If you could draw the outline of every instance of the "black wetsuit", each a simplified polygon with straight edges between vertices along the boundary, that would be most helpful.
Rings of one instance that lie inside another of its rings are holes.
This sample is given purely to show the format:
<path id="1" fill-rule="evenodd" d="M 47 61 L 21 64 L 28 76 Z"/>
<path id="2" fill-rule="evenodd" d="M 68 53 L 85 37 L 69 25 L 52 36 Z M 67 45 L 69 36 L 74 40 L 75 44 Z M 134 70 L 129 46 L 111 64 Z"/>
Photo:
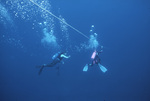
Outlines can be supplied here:
<path id="1" fill-rule="evenodd" d="M 65 57 L 61 57 L 61 55 L 64 53 L 62 53 L 58 54 L 58 55 L 51 63 L 46 65 L 45 67 L 52 67 L 58 63 L 62 62 L 60 61 Z"/>
<path id="2" fill-rule="evenodd" d="M 59 53 L 57 57 L 49 64 L 45 64 L 41 66 L 38 67 L 42 67 L 41 68 L 39 72 L 39 76 L 40 75 L 44 67 L 52 67 L 61 62 L 61 60 L 65 57 L 61 57 L 61 55 L 64 53 Z M 58 68 L 59 70 L 59 65 Z"/>

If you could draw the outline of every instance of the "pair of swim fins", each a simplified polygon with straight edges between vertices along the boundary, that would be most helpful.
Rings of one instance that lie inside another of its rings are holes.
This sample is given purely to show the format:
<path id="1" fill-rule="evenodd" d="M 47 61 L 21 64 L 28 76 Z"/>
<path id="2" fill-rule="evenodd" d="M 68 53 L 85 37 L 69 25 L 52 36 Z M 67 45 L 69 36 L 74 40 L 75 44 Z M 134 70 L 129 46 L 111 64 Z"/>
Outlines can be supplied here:
<path id="1" fill-rule="evenodd" d="M 100 67 L 101 71 L 105 73 L 107 70 L 105 67 L 100 64 L 97 65 Z M 88 70 L 88 64 L 86 64 L 83 69 L 84 72 L 87 72 Z"/>

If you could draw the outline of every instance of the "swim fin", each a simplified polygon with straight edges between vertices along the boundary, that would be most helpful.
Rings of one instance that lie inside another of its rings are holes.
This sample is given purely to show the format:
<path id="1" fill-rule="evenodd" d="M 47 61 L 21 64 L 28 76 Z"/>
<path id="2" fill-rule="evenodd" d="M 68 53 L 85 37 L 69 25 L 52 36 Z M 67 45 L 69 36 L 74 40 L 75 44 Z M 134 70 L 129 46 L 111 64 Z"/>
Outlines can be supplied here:
<path id="1" fill-rule="evenodd" d="M 88 64 L 86 64 L 83 69 L 83 70 L 85 73 L 88 69 Z"/>
<path id="2" fill-rule="evenodd" d="M 98 64 L 101 70 L 101 71 L 105 73 L 107 70 L 105 67 L 100 64 Z"/>

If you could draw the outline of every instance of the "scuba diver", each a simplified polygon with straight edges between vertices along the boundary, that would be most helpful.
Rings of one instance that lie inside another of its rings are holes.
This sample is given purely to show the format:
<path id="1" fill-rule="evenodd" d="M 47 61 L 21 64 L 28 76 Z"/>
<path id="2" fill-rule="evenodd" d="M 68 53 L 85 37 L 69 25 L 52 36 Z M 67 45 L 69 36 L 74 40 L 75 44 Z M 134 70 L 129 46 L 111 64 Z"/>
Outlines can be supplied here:
<path id="1" fill-rule="evenodd" d="M 91 67 L 95 64 L 96 64 L 100 67 L 101 71 L 105 73 L 107 70 L 104 66 L 101 65 L 101 61 L 99 57 L 99 54 L 102 53 L 102 50 L 98 52 L 95 50 L 92 55 L 91 57 L 92 61 L 92 63 L 90 64 L 86 64 L 84 68 L 83 67 L 83 71 L 87 72 L 85 71 L 87 71 L 89 66 L 91 66 Z M 102 47 L 101 46 L 101 48 L 102 48 Z"/>
<path id="2" fill-rule="evenodd" d="M 66 53 L 64 52 L 60 52 L 56 53 L 55 55 L 53 55 L 52 59 L 53 61 L 49 64 L 44 64 L 40 66 L 36 66 L 41 68 L 39 72 L 39 76 L 40 75 L 44 67 L 53 67 L 57 64 L 61 63 L 61 61 L 63 65 L 65 63 L 61 60 L 64 58 L 70 58 L 70 56 L 66 56 Z M 57 69 L 59 70 L 59 65 Z"/>

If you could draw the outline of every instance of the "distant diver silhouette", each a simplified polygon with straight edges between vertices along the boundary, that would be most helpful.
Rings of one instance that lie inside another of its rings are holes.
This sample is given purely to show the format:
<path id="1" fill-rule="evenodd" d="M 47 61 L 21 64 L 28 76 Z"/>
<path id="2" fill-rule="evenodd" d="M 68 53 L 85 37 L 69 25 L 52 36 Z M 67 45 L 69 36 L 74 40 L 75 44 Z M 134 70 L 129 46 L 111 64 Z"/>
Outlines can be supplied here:
<path id="1" fill-rule="evenodd" d="M 63 64 L 65 63 L 61 60 L 64 58 L 70 58 L 70 56 L 66 56 L 66 53 L 64 52 L 59 52 L 57 53 L 52 57 L 53 61 L 49 64 L 44 64 L 40 66 L 36 66 L 40 68 L 40 70 L 38 74 L 40 75 L 42 72 L 44 67 L 53 67 L 57 64 L 62 62 Z M 59 66 L 57 66 L 58 71 L 59 70 Z"/>
<path id="2" fill-rule="evenodd" d="M 90 64 L 86 64 L 83 69 L 84 73 L 85 72 L 87 71 L 89 66 L 94 66 L 92 65 L 97 64 L 101 70 L 101 71 L 105 73 L 107 70 L 104 66 L 101 65 L 101 60 L 100 62 L 99 54 L 102 53 L 102 50 L 98 52 L 95 50 L 92 55 L 91 57 L 92 61 L 92 63 Z"/>

